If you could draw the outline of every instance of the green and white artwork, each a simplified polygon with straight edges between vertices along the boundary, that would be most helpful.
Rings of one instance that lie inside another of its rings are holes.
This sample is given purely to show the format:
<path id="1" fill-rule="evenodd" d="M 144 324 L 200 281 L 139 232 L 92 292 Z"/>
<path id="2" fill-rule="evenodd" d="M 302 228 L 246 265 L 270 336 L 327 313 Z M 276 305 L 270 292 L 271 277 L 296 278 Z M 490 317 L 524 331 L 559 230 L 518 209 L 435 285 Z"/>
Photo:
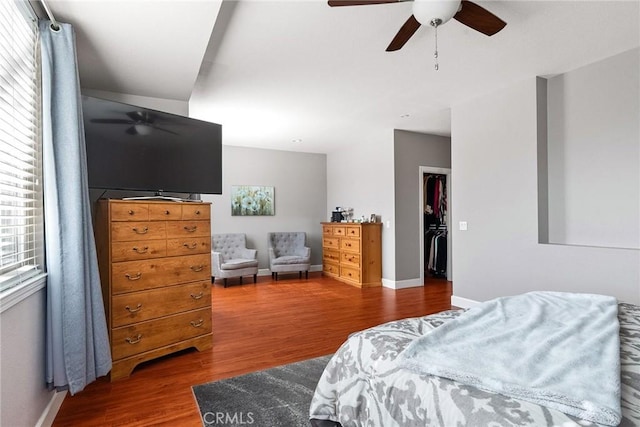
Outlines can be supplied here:
<path id="1" fill-rule="evenodd" d="M 266 186 L 231 186 L 231 206 L 232 216 L 264 216 L 275 215 L 274 202 L 274 187 Z"/>

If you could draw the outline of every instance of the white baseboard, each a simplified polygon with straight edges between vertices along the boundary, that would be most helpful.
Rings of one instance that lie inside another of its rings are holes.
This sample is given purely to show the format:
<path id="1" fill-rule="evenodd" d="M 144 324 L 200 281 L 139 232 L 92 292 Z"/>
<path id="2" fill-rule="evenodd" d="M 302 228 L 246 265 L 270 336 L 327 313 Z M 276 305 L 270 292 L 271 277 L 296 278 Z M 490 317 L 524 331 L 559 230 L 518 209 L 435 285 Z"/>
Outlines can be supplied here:
<path id="1" fill-rule="evenodd" d="M 454 306 L 462 308 L 470 308 L 478 305 L 482 302 L 453 295 L 451 297 L 451 305 Z"/>
<path id="2" fill-rule="evenodd" d="M 67 394 L 67 391 L 63 391 L 61 392 L 54 392 L 51 399 L 41 415 L 39 419 L 36 424 L 36 427 L 51 427 L 60 408 Z"/>
<path id="3" fill-rule="evenodd" d="M 397 289 L 402 289 L 414 287 L 420 287 L 424 286 L 422 281 L 418 278 L 399 281 L 395 281 L 382 278 L 382 286 L 392 289 L 399 290 Z"/>

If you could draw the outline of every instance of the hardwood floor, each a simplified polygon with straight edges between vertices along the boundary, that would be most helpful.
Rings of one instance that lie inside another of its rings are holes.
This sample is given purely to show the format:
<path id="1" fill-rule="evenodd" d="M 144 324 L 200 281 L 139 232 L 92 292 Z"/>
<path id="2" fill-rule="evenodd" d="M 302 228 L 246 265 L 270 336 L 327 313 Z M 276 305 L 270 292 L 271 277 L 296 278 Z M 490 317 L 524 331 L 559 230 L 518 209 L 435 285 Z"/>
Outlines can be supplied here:
<path id="1" fill-rule="evenodd" d="M 212 285 L 212 301 L 214 341 L 212 350 L 204 351 L 188 350 L 146 363 L 137 367 L 129 378 L 110 382 L 105 378 L 100 379 L 75 396 L 67 396 L 54 422 L 54 426 L 138 426 L 159 425 L 201 426 L 200 416 L 190 386 L 327 354 L 335 352 L 350 333 L 392 320 L 426 315 L 450 308 L 451 283 L 445 281 L 429 282 L 426 286 L 395 291 L 387 288 L 361 289 L 349 286 L 316 273 L 311 273 L 308 280 L 299 280 L 297 275 L 282 275 L 276 283 L 269 277 L 258 277 L 258 283 L 239 285 L 232 280 L 226 289 L 220 284 Z"/>

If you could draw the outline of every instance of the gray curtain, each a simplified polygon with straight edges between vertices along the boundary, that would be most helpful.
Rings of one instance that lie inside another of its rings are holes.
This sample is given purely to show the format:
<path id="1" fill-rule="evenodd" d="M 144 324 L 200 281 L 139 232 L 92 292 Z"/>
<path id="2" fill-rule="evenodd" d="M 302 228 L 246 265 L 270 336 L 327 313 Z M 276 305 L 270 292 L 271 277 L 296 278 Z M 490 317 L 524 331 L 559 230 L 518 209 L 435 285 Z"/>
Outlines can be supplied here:
<path id="1" fill-rule="evenodd" d="M 42 103 L 45 241 L 47 277 L 47 351 L 46 380 L 49 386 L 59 389 L 69 389 L 73 395 L 98 377 L 107 374 L 111 368 L 111 357 L 98 269 L 87 180 L 87 172 L 83 124 L 73 28 L 68 24 L 61 24 L 58 32 L 50 28 L 51 21 L 40 21 L 42 69 Z"/>

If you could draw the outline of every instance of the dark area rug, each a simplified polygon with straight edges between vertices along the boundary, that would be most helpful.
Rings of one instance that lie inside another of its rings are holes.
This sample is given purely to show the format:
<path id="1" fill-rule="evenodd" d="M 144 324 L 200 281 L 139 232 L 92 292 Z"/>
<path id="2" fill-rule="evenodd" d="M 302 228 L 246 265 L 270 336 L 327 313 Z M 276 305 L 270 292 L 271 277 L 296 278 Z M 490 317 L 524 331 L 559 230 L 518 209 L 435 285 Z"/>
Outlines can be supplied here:
<path id="1" fill-rule="evenodd" d="M 331 355 L 320 357 L 214 382 L 198 385 L 192 387 L 200 411 L 204 426 L 223 426 L 294 427 L 310 426 L 309 417 L 309 406 L 318 381 Z"/>

